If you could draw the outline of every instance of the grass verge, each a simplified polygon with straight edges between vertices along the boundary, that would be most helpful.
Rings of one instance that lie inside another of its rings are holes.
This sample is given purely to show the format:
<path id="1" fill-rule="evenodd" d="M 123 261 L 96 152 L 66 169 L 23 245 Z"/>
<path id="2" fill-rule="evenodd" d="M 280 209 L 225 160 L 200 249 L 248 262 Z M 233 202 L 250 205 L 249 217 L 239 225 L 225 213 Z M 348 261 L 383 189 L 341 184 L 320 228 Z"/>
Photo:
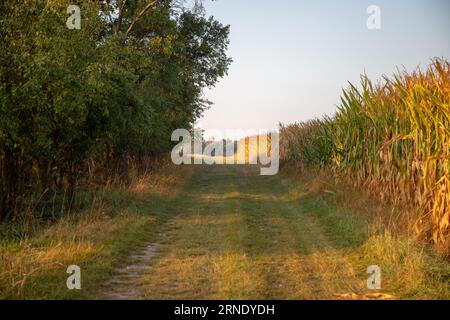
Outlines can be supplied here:
<path id="1" fill-rule="evenodd" d="M 30 235 L 19 231 L 24 225 L 8 226 L 0 226 L 4 230 L 16 230 L 13 237 L 4 231 L 0 240 L 0 299 L 69 299 L 100 298 L 97 290 L 103 281 L 109 278 L 116 265 L 123 262 L 130 250 L 152 240 L 160 226 L 175 213 L 172 200 L 183 187 L 185 182 L 191 174 L 193 168 L 167 165 L 157 172 L 137 180 L 128 188 L 106 187 L 95 196 L 90 208 L 59 220 L 52 225 L 42 226 Z M 83 290 L 68 290 L 66 284 L 67 277 L 66 268 L 73 263 L 81 268 Z"/>
<path id="2" fill-rule="evenodd" d="M 286 184 L 297 186 L 294 193 L 298 196 L 290 196 L 290 200 L 297 204 L 310 217 L 318 222 L 327 236 L 331 241 L 334 247 L 340 249 L 343 256 L 347 256 L 356 270 L 364 271 L 368 266 L 375 265 L 380 266 L 382 273 L 382 291 L 398 298 L 411 299 L 450 299 L 450 264 L 438 256 L 433 249 L 432 245 L 419 241 L 412 236 L 413 223 L 411 219 L 415 214 L 411 208 L 390 205 L 373 198 L 363 191 L 331 180 L 325 174 L 318 172 L 301 173 L 295 168 L 288 166 L 282 169 L 281 173 Z M 354 294 L 344 298 L 361 298 L 365 295 Z"/>

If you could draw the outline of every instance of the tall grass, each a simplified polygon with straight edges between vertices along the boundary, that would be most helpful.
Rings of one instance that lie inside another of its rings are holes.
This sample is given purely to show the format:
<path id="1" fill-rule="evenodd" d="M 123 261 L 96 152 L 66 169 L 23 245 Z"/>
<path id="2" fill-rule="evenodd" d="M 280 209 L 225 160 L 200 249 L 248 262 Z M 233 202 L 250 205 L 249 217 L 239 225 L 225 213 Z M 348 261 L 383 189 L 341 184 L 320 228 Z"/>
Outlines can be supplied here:
<path id="1" fill-rule="evenodd" d="M 109 277 L 116 264 L 133 249 L 147 242 L 156 234 L 156 228 L 161 225 L 170 217 L 177 213 L 175 209 L 166 208 L 168 202 L 172 204 L 193 172 L 191 166 L 177 167 L 162 159 L 157 169 L 142 176 L 132 173 L 133 180 L 131 185 L 127 186 L 111 183 L 92 191 L 89 205 L 73 214 L 57 215 L 55 221 L 41 221 L 32 211 L 17 215 L 17 219 L 0 225 L 0 299 L 65 299 L 84 298 L 94 295 L 98 290 L 98 284 Z M 82 284 L 83 290 L 67 290 L 65 285 L 67 277 L 66 268 L 72 264 L 79 265 L 84 271 Z"/>
<path id="2" fill-rule="evenodd" d="M 337 113 L 333 117 L 280 127 L 281 143 L 280 149 L 282 159 L 295 162 L 302 167 L 329 167 L 338 177 L 347 177 L 357 185 L 361 185 L 385 198 L 398 202 L 412 203 L 420 209 L 421 214 L 417 217 L 416 230 L 417 234 L 435 244 L 438 251 L 448 256 L 450 252 L 450 73 L 449 62 L 445 59 L 434 59 L 425 71 L 399 72 L 391 78 L 384 77 L 382 81 L 375 84 L 364 74 L 361 78 L 360 89 L 352 84 L 343 93 Z"/>

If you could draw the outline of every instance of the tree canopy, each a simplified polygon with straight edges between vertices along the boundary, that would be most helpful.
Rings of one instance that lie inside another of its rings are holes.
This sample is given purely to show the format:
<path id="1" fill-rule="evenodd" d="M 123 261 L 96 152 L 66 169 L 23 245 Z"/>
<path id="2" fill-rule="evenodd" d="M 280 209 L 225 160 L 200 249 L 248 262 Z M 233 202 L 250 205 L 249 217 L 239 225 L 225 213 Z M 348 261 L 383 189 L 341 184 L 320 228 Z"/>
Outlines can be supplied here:
<path id="1" fill-rule="evenodd" d="M 109 0 L 101 1 L 33 0 L 12 0 L 0 3 L 0 168 L 1 172 L 0 195 L 0 216 L 7 217 L 14 209 L 18 198 L 31 185 L 39 185 L 45 194 L 58 189 L 68 189 L 72 194 L 78 177 L 82 177 L 88 159 L 97 159 L 105 165 L 116 164 L 126 165 L 130 157 L 141 155 L 156 155 L 167 151 L 171 148 L 170 135 L 177 128 L 189 129 L 211 104 L 202 96 L 203 88 L 214 86 L 220 78 L 226 75 L 231 60 L 227 55 L 229 28 L 198 10 L 187 9 L 183 1 L 167 0 Z M 67 29 L 67 7 L 71 4 L 79 5 L 81 15 L 81 29 Z"/>

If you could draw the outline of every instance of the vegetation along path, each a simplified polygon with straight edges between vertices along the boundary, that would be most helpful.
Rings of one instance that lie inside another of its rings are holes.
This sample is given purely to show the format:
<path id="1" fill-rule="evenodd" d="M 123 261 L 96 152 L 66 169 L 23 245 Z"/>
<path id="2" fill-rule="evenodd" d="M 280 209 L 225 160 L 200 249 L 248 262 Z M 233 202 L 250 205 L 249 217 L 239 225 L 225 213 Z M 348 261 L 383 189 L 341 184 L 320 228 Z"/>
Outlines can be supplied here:
<path id="1" fill-rule="evenodd" d="M 131 264 L 118 269 L 113 278 L 103 289 L 103 295 L 108 298 L 167 299 L 311 299 L 334 298 L 391 298 L 401 296 L 415 296 L 422 285 L 431 287 L 424 293 L 436 297 L 446 293 L 445 282 L 437 281 L 438 285 L 431 283 L 420 274 L 421 280 L 405 279 L 394 262 L 378 261 L 376 255 L 367 255 L 367 222 L 344 211 L 328 207 L 318 199 L 311 199 L 306 190 L 293 185 L 277 176 L 260 176 L 257 168 L 249 166 L 199 166 L 175 201 L 177 205 L 176 215 L 161 228 L 159 239 L 150 244 L 139 253 L 133 253 Z M 378 263 L 387 263 L 386 291 L 375 291 L 367 289 L 367 266 Z M 402 291 L 395 291 L 395 287 L 402 287 Z M 383 248 L 383 255 L 390 253 Z M 378 246 L 375 240 L 373 246 Z"/>

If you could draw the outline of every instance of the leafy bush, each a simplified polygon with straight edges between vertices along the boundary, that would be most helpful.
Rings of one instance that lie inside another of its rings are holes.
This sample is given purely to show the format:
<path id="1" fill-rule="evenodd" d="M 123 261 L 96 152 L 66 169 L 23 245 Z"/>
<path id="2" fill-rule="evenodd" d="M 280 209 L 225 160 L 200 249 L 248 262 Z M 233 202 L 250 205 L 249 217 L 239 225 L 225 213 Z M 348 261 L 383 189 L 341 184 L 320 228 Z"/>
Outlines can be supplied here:
<path id="1" fill-rule="evenodd" d="M 37 208 L 46 203 L 57 190 L 65 190 L 72 202 L 78 181 L 86 177 L 94 162 L 108 173 L 117 173 L 124 182 L 128 182 L 128 163 L 133 159 L 153 157 L 169 150 L 171 146 L 170 133 L 177 128 L 190 128 L 210 103 L 201 98 L 203 88 L 214 85 L 226 73 L 231 60 L 226 54 L 229 28 L 210 18 L 179 7 L 176 1 L 168 0 L 150 1 L 81 1 L 82 26 L 80 30 L 69 30 L 66 26 L 68 2 L 64 0 L 46 1 L 34 0 L 18 1 L 1 2 L 0 12 L 0 218 L 6 219 L 21 209 L 22 203 L 18 200 L 21 195 L 29 193 L 42 194 Z"/>

